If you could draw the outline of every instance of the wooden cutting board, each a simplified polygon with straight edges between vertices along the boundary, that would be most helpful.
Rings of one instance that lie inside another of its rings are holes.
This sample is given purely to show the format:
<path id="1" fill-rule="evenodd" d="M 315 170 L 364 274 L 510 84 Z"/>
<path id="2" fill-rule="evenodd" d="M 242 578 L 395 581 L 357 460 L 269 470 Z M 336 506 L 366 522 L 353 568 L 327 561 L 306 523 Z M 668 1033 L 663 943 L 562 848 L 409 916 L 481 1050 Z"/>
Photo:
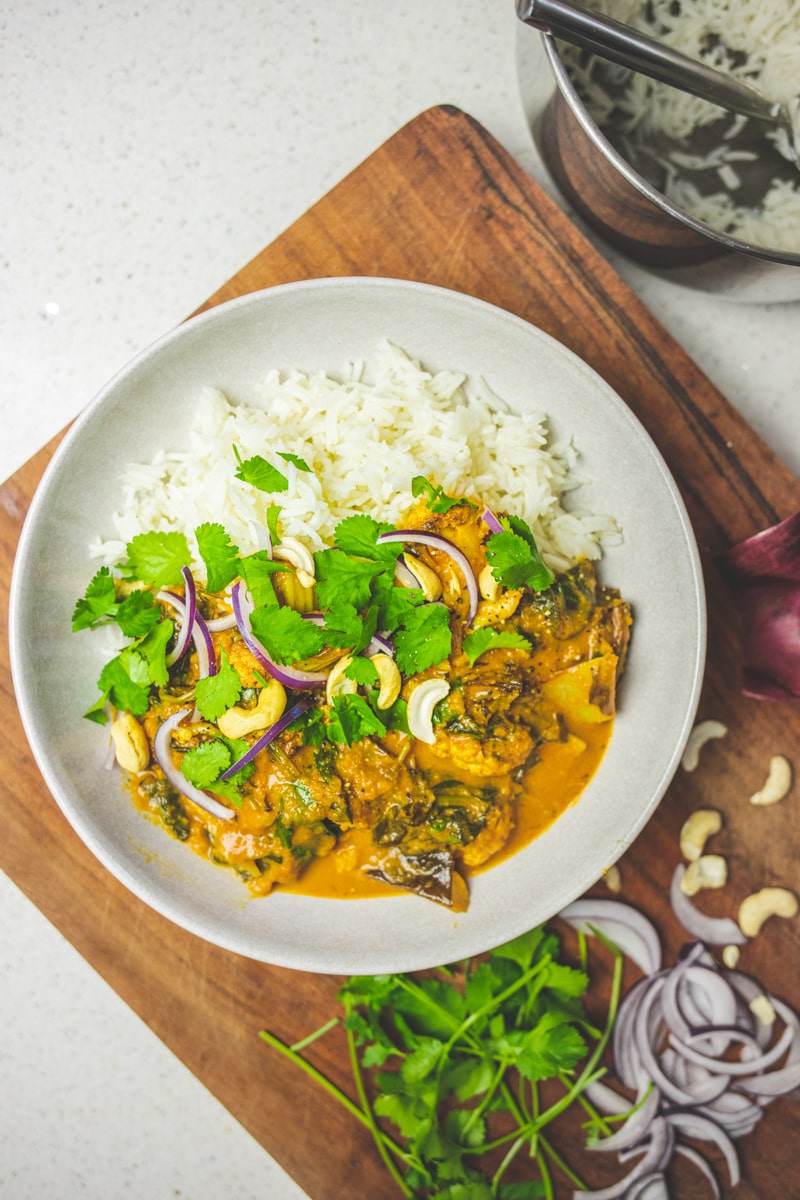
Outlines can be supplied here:
<path id="1" fill-rule="evenodd" d="M 799 783 L 777 807 L 755 810 L 747 799 L 763 782 L 771 754 L 784 753 L 800 768 L 800 706 L 746 700 L 739 694 L 737 625 L 731 604 L 714 564 L 714 553 L 800 508 L 800 486 L 572 224 L 493 138 L 470 117 L 451 107 L 436 107 L 403 128 L 209 299 L 204 308 L 262 287 L 309 277 L 375 274 L 419 280 L 470 293 L 512 311 L 555 336 L 593 366 L 629 404 L 659 445 L 683 492 L 704 556 L 710 615 L 709 660 L 699 715 L 725 721 L 730 735 L 709 747 L 696 774 L 679 773 L 658 811 L 621 864 L 624 897 L 658 922 L 668 962 L 685 939 L 668 910 L 667 887 L 678 856 L 677 833 L 687 813 L 701 804 L 723 809 L 727 822 L 713 849 L 728 856 L 732 878 L 727 888 L 702 900 L 708 912 L 733 914 L 746 893 L 766 884 L 797 884 Z M 3 517 L 0 533 L 0 698 L 5 764 L 0 781 L 0 866 L 155 1032 L 315 1200 L 380 1200 L 398 1195 L 360 1125 L 304 1076 L 264 1046 L 257 1034 L 265 1026 L 292 1043 L 333 1015 L 338 980 L 258 964 L 204 943 L 147 909 L 108 874 L 77 839 L 44 786 L 21 730 L 11 684 L 5 631 L 8 587 L 16 543 L 33 491 L 58 442 L 57 437 L 0 488 Z M 783 1100 L 773 1105 L 758 1130 L 742 1147 L 745 1180 L 734 1194 L 742 1200 L 786 1200 L 795 1184 L 798 1104 Z M 741 965 L 798 1008 L 800 921 L 771 921 L 743 953 Z M 352 1094 L 344 1042 L 336 1033 L 315 1044 L 312 1055 L 321 1069 Z M 620 1174 L 597 1162 L 595 1154 L 584 1171 L 595 1187 Z M 679 1184 L 682 1200 L 708 1194 L 695 1173 Z M 566 1150 L 581 1161 L 579 1139 L 570 1133 Z M 664 646 L 664 671 L 669 672 L 669 646 Z"/>

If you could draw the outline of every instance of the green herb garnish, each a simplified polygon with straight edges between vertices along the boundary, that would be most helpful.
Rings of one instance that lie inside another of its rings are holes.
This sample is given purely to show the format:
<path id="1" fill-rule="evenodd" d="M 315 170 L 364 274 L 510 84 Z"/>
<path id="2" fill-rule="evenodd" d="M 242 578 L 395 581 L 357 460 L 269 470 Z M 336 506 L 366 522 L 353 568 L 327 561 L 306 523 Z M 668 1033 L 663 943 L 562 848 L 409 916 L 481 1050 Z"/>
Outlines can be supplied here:
<path id="1" fill-rule="evenodd" d="M 472 665 L 484 653 L 489 649 L 508 648 L 530 650 L 530 643 L 523 635 L 510 631 L 504 631 L 496 630 L 488 625 L 466 635 L 463 640 L 462 649 Z"/>
<path id="2" fill-rule="evenodd" d="M 466 505 L 473 509 L 476 507 L 473 502 L 464 497 L 458 498 L 451 497 L 446 494 L 441 486 L 436 486 L 423 476 L 419 475 L 412 478 L 411 490 L 413 496 L 417 498 L 422 495 L 427 496 L 426 505 L 430 511 L 442 514 L 447 513 L 451 508 L 461 505 Z"/>
<path id="3" fill-rule="evenodd" d="M 510 588 L 519 588 L 527 585 L 538 591 L 544 590 L 553 584 L 555 577 L 551 569 L 544 563 L 532 532 L 524 520 L 516 516 L 504 516 L 501 520 L 504 532 L 490 536 L 486 544 L 487 558 L 497 582 Z"/>
<path id="4" fill-rule="evenodd" d="M 213 722 L 217 721 L 221 715 L 238 702 L 241 695 L 242 685 L 238 674 L 229 661 L 224 650 L 220 657 L 220 663 L 217 673 L 197 680 L 195 687 L 195 700 L 197 708 L 205 720 Z"/>
<path id="5" fill-rule="evenodd" d="M 266 493 L 278 493 L 288 490 L 288 478 L 260 455 L 255 455 L 245 460 L 241 458 L 238 448 L 234 445 L 233 449 L 238 465 L 235 477 L 240 480 Z"/>
<path id="6" fill-rule="evenodd" d="M 335 1017 L 291 1047 L 264 1030 L 261 1038 L 317 1082 L 372 1133 L 377 1150 L 403 1196 L 426 1200 L 553 1200 L 553 1170 L 561 1172 L 574 1188 L 587 1191 L 586 1185 L 550 1144 L 548 1126 L 578 1102 L 594 1122 L 601 1120 L 584 1094 L 587 1087 L 606 1073 L 599 1064 L 615 1021 L 621 989 L 623 955 L 607 943 L 615 958 L 608 1013 L 601 1031 L 588 1020 L 581 1001 L 589 986 L 588 974 L 561 961 L 559 939 L 540 926 L 485 955 L 423 977 L 407 974 L 350 977 L 339 993 L 357 1099 L 351 1099 L 300 1053 L 343 1022 Z M 518 1155 L 534 1162 L 538 1177 L 514 1183 L 505 1176 Z M 396 1137 L 379 1125 L 379 1119 L 393 1125 Z M 539 1085 L 549 1080 L 546 1098 Z"/>

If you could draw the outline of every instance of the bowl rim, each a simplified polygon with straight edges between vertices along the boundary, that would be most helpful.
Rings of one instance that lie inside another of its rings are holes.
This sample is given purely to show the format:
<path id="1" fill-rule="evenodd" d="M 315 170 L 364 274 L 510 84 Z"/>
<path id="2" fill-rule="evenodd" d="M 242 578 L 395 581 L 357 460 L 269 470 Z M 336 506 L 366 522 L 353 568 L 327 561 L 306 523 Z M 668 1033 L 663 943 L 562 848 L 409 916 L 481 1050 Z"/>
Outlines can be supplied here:
<path id="1" fill-rule="evenodd" d="M 699 703 L 703 680 L 707 638 L 707 618 L 702 566 L 692 525 L 678 486 L 654 440 L 633 411 L 603 377 L 563 343 L 539 327 L 500 306 L 459 291 L 417 281 L 375 276 L 337 276 L 279 284 L 250 292 L 203 311 L 165 333 L 130 360 L 98 392 L 72 424 L 47 467 L 31 503 L 20 538 L 11 581 L 9 609 L 9 638 L 13 681 L 23 725 L 37 763 L 52 796 L 65 817 L 103 867 L 149 907 L 185 929 L 221 947 L 275 965 L 321 973 L 350 973 L 351 968 L 324 956 L 311 962 L 293 951 L 284 955 L 256 952 L 244 937 L 208 930 L 207 923 L 184 912 L 176 917 L 176 904 L 120 861 L 109 861 L 88 817 L 75 813 L 72 801 L 62 795 L 63 783 L 52 767 L 29 706 L 22 660 L 21 624 L 23 575 L 33 531 L 71 448 L 104 405 L 110 403 L 120 384 L 168 346 L 208 324 L 223 320 L 240 309 L 254 308 L 279 296 L 295 293 L 354 289 L 372 291 L 404 289 L 418 298 L 427 293 L 480 314 L 488 312 L 547 344 L 575 370 L 587 377 L 635 433 L 653 459 L 674 508 L 687 558 L 687 566 L 693 587 L 694 655 L 680 729 L 646 805 L 641 805 L 626 827 L 615 854 L 618 858 L 636 838 L 661 801 L 674 776 Z M 418 954 L 389 969 L 384 962 L 357 964 L 361 973 L 388 970 L 415 970 L 437 965 L 439 957 L 429 949 L 427 955 Z M 582 894 L 611 863 L 598 867 L 594 880 L 582 879 L 576 894 Z M 390 899 L 392 904 L 406 903 L 403 897 Z M 376 901 L 347 901 L 353 904 L 372 904 Z M 508 936 L 521 932 L 515 928 Z"/>

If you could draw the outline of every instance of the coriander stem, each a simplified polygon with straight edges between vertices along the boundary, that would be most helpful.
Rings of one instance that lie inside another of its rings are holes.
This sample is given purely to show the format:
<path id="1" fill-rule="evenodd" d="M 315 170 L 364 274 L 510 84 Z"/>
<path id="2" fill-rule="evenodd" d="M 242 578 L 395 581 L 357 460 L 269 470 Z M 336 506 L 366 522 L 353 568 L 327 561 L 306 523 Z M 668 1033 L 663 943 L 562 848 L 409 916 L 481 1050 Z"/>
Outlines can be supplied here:
<path id="1" fill-rule="evenodd" d="M 334 1017 L 315 1031 L 292 1045 L 290 1049 L 296 1053 L 303 1049 L 334 1028 L 339 1025 L 339 1017 Z"/>
<path id="2" fill-rule="evenodd" d="M 499 1165 L 492 1178 L 491 1182 L 492 1194 L 496 1196 L 498 1186 L 501 1178 L 512 1161 L 526 1141 L 525 1134 L 519 1134 Z"/>
<path id="3" fill-rule="evenodd" d="M 349 1097 L 316 1068 L 293 1049 L 268 1031 L 262 1030 L 259 1035 L 265 1042 L 291 1061 L 319 1084 L 331 1095 L 341 1103 L 348 1112 L 364 1124 L 366 1120 L 364 1113 L 351 1101 Z"/>
<path id="4" fill-rule="evenodd" d="M 370 1130 L 379 1153 L 385 1165 L 405 1197 L 413 1197 L 413 1192 L 405 1181 L 387 1149 L 385 1136 L 378 1126 L 371 1106 L 367 1097 L 352 1030 L 348 1027 L 346 1032 L 352 1070 L 357 1092 L 362 1108 L 366 1123 Z M 345 1014 L 349 1016 L 352 1010 L 349 998 L 344 999 Z"/>
<path id="5" fill-rule="evenodd" d="M 320 1071 L 288 1045 L 267 1030 L 262 1030 L 259 1035 L 266 1043 L 296 1065 L 333 1097 L 354 1117 L 367 1127 L 372 1128 L 366 1114 L 343 1092 Z M 384 1142 L 398 1157 L 404 1160 L 406 1156 L 401 1148 L 390 1136 L 379 1131 Z"/>
<path id="6" fill-rule="evenodd" d="M 539 1140 L 539 1144 L 546 1155 L 548 1155 L 554 1163 L 574 1186 L 580 1190 L 586 1190 L 586 1185 L 578 1175 L 573 1171 L 562 1157 L 558 1154 L 554 1148 L 544 1137 L 540 1135 Z"/>
<path id="7" fill-rule="evenodd" d="M 545 1200 L 554 1200 L 554 1193 L 552 1179 L 544 1154 L 541 1150 L 537 1150 L 536 1155 L 536 1159 L 540 1172 L 545 1191 Z"/>

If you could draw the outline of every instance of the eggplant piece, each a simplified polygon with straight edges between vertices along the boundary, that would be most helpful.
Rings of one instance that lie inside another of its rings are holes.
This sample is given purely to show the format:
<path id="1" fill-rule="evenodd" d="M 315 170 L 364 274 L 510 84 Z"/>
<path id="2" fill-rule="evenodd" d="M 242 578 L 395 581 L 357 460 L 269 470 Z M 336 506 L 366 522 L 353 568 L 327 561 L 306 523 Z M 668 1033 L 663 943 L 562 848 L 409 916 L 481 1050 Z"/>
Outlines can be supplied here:
<path id="1" fill-rule="evenodd" d="M 463 910 L 466 887 L 463 879 L 455 869 L 454 854 L 446 848 L 429 850 L 418 853 L 406 853 L 395 846 L 384 854 L 377 865 L 365 868 L 365 873 L 369 876 L 459 911 Z"/>

